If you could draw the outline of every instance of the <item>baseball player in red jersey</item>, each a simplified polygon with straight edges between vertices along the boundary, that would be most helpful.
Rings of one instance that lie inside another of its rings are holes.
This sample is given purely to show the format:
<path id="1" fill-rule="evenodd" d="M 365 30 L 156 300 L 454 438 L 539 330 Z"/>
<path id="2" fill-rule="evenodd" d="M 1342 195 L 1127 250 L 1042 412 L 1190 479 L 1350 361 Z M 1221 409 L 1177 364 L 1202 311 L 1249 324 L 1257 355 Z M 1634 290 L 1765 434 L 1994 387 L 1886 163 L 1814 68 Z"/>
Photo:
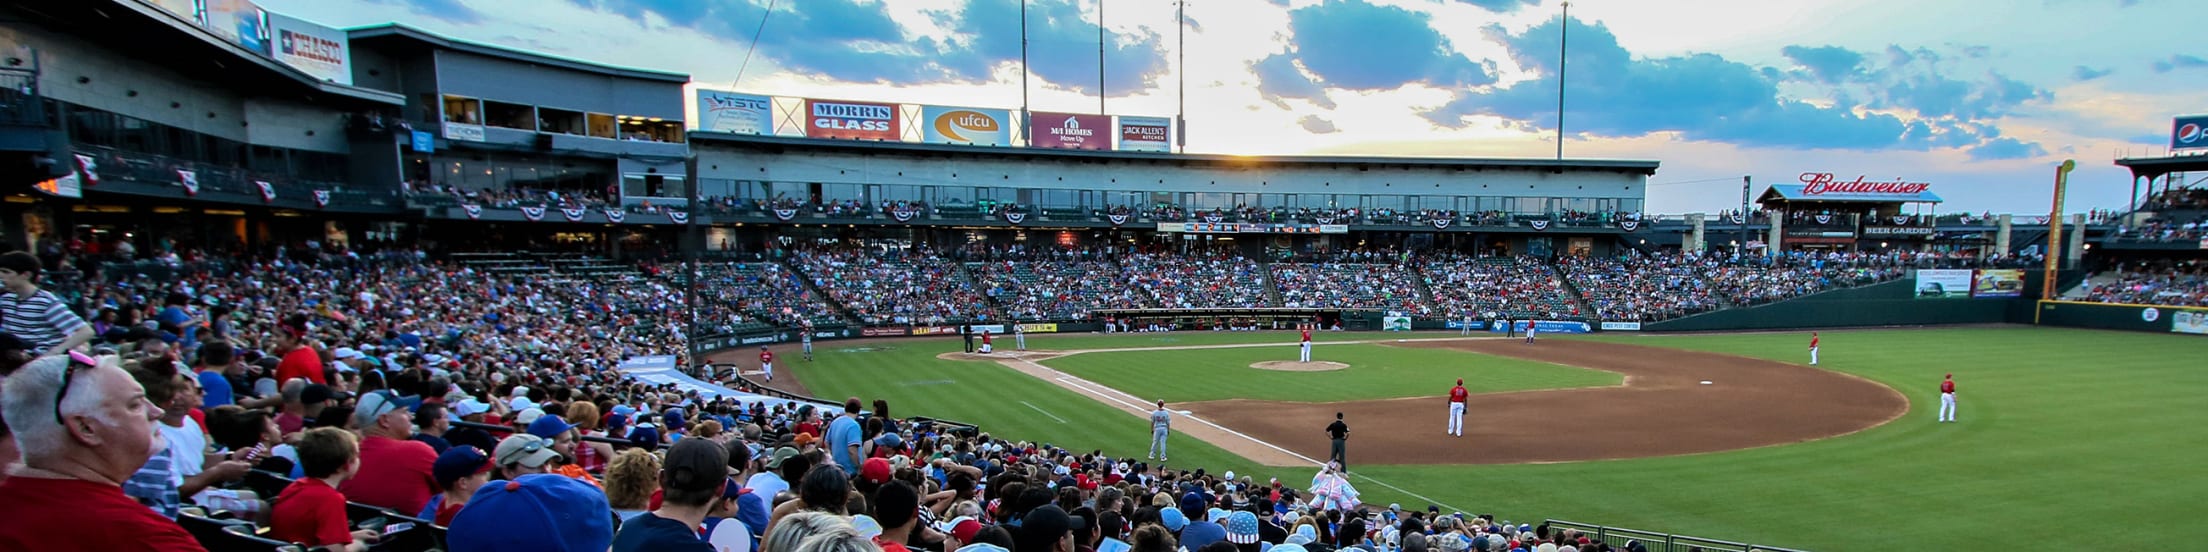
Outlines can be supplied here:
<path id="1" fill-rule="evenodd" d="M 978 352 L 985 354 L 993 353 L 993 347 L 990 332 L 984 331 L 981 334 L 981 346 Z"/>
<path id="2" fill-rule="evenodd" d="M 1955 421 L 1956 404 L 1955 399 L 1956 385 L 1950 372 L 1940 385 L 1941 397 L 1941 405 L 1939 413 L 1939 422 L 1945 423 Z"/>
<path id="3" fill-rule="evenodd" d="M 760 353 L 760 360 L 766 381 L 772 381 L 774 375 L 772 363 L 774 358 L 773 354 L 768 348 L 763 346 Z"/>
<path id="4" fill-rule="evenodd" d="M 1449 394 L 1449 421 L 1447 433 L 1454 436 L 1462 437 L 1462 418 L 1464 414 L 1469 393 L 1463 384 L 1463 380 L 1459 378 Z"/>
<path id="5" fill-rule="evenodd" d="M 1300 355 L 1300 362 L 1311 362 L 1311 326 L 1304 326 L 1301 330 Z"/>
<path id="6" fill-rule="evenodd" d="M 1808 348 L 1810 359 L 1809 365 L 1814 366 L 1818 364 L 1818 349 L 1820 340 L 1818 332 L 1813 332 Z"/>

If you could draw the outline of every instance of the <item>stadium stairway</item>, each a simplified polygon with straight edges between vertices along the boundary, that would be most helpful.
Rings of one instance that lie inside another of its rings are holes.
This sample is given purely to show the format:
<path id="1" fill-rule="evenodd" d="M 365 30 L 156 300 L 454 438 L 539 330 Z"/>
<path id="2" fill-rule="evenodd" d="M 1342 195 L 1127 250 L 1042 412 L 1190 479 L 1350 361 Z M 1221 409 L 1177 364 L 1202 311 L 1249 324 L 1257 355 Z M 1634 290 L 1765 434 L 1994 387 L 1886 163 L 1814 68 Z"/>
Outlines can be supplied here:
<path id="1" fill-rule="evenodd" d="M 1552 281 L 1560 285 L 1582 316 L 1599 323 L 1601 317 L 1587 300 L 1586 295 L 1572 283 L 1570 278 L 1565 277 L 1566 270 L 1552 258 L 1543 262 L 1549 268 Z"/>
<path id="2" fill-rule="evenodd" d="M 1275 263 L 1267 262 L 1258 262 L 1258 273 L 1261 279 L 1263 287 L 1266 291 L 1266 305 L 1273 306 L 1279 306 L 1285 304 L 1280 292 L 1280 288 L 1273 276 L 1272 265 Z"/>
<path id="3" fill-rule="evenodd" d="M 1413 287 L 1416 291 L 1421 304 L 1428 307 L 1445 316 L 1453 317 L 1458 316 L 1458 313 L 1443 312 L 1441 304 L 1437 302 L 1428 282 L 1425 269 L 1421 266 L 1407 267 L 1406 271 L 1411 277 Z"/>
<path id="4" fill-rule="evenodd" d="M 810 274 L 799 268 L 798 264 L 791 262 L 791 257 L 778 257 L 769 262 L 779 263 L 786 272 L 797 276 L 796 280 L 805 287 L 806 291 L 816 297 L 833 311 L 841 316 L 844 321 L 855 326 L 861 325 L 861 319 L 856 311 L 843 304 L 832 295 L 819 288 L 814 284 Z"/>

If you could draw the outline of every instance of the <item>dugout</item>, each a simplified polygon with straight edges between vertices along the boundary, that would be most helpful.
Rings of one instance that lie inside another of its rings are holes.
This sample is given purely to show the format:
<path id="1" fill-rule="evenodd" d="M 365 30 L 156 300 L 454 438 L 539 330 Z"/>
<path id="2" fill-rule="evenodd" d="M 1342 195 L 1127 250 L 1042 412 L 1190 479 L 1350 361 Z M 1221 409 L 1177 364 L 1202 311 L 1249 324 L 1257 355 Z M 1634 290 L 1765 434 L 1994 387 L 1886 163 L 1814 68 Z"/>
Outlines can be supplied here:
<path id="1" fill-rule="evenodd" d="M 1800 184 L 1771 185 L 1756 201 L 1772 217 L 1767 240 L 1774 252 L 1797 250 L 1845 251 L 1925 250 L 1935 236 L 1936 206 L 1943 201 L 1929 190 L 1930 183 L 1903 180 L 1871 181 L 1860 175 L 1851 180 L 1841 180 L 1832 173 L 1801 173 Z"/>

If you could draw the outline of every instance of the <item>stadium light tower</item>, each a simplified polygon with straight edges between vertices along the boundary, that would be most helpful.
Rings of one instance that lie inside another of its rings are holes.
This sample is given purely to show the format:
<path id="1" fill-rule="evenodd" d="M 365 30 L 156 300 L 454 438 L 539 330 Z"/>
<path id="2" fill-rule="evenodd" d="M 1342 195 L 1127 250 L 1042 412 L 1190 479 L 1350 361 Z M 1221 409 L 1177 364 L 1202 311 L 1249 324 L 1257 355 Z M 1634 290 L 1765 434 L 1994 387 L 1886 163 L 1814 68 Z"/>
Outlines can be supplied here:
<path id="1" fill-rule="evenodd" d="M 1570 1 L 1562 2 L 1562 17 L 1560 23 L 1560 32 L 1557 100 L 1558 110 L 1557 118 L 1556 159 L 1562 160 L 1564 140 L 1565 96 L 1565 74 L 1568 46 L 1569 9 Z"/>

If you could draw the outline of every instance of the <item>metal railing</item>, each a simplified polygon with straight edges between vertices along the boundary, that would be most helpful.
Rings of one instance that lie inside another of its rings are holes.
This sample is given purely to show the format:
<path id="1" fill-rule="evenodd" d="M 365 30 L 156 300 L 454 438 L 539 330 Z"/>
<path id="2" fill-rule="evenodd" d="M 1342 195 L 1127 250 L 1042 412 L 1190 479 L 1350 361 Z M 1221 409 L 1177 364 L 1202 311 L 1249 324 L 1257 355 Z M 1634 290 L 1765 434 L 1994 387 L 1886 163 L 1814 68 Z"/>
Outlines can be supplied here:
<path id="1" fill-rule="evenodd" d="M 258 196 L 262 193 L 255 182 L 264 181 L 269 183 L 279 198 L 309 199 L 314 191 L 330 191 L 332 204 L 366 202 L 371 194 L 359 191 L 347 191 L 346 183 L 334 181 L 317 181 L 153 154 L 132 152 L 110 147 L 78 144 L 75 149 L 81 154 L 92 156 L 97 164 L 97 172 L 101 180 L 114 179 L 176 188 L 179 193 L 184 192 L 180 170 L 192 171 L 201 193 L 211 191 Z"/>
<path id="2" fill-rule="evenodd" d="M 1630 543 L 1636 541 L 1651 552 L 1807 552 L 1802 550 L 1758 544 L 1738 542 L 1618 527 L 1614 527 L 1554 519 L 1549 519 L 1544 522 L 1551 527 L 1553 536 L 1558 529 L 1577 530 L 1589 538 L 1623 550 Z"/>

